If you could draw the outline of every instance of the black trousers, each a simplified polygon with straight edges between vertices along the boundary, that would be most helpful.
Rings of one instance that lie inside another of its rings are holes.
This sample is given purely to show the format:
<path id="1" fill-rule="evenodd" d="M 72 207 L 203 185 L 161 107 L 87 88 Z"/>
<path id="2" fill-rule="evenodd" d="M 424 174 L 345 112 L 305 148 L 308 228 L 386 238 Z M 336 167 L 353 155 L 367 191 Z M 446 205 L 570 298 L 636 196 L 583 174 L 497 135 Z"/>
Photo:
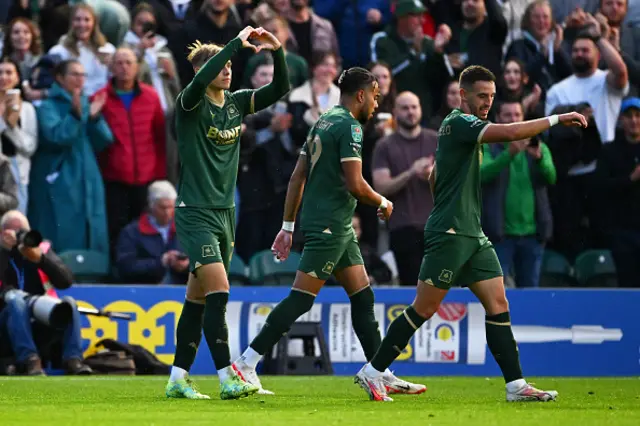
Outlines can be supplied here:
<path id="1" fill-rule="evenodd" d="M 400 285 L 415 286 L 417 282 L 424 250 L 424 232 L 422 228 L 408 227 L 404 227 L 389 232 L 390 247 L 394 255 L 398 270 Z"/>
<path id="2" fill-rule="evenodd" d="M 147 191 L 148 185 L 130 185 L 118 182 L 107 181 L 103 184 L 105 185 L 106 209 L 108 226 L 110 249 L 111 254 L 113 255 L 118 236 L 120 232 L 127 224 L 136 219 L 143 213 L 147 205 Z"/>
<path id="3" fill-rule="evenodd" d="M 640 288 L 640 231 L 634 230 L 626 230 L 624 231 L 616 231 L 612 236 L 610 240 L 611 246 L 611 251 L 616 267 L 618 282 L 619 287 L 632 288 Z"/>

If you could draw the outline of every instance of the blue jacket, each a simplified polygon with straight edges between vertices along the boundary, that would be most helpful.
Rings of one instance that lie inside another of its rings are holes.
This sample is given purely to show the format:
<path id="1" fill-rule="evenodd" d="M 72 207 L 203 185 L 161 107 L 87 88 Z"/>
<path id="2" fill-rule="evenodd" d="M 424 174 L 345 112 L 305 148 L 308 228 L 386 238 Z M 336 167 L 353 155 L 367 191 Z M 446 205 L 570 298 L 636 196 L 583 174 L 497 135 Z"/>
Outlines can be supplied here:
<path id="1" fill-rule="evenodd" d="M 313 11 L 318 15 L 332 22 L 338 38 L 342 60 L 342 67 L 346 69 L 355 66 L 366 66 L 371 56 L 370 44 L 373 34 L 381 30 L 389 22 L 391 14 L 388 0 L 323 0 L 314 2 Z M 377 26 L 373 26 L 367 22 L 366 16 L 369 9 L 378 9 L 382 14 L 381 22 Z"/>
<path id="2" fill-rule="evenodd" d="M 49 98 L 44 101 L 38 109 L 39 135 L 39 147 L 32 159 L 29 192 L 28 214 L 31 227 L 38 230 L 50 240 L 58 253 L 73 249 L 87 249 L 109 253 L 103 181 L 96 160 L 96 154 L 113 142 L 111 131 L 101 115 L 93 121 L 89 116 L 89 102 L 86 96 L 82 96 L 82 115 L 79 120 L 71 111 L 71 94 L 54 83 L 49 92 Z"/>
<path id="3" fill-rule="evenodd" d="M 127 225 L 120 233 L 116 248 L 116 264 L 119 277 L 122 281 L 139 284 L 156 284 L 161 283 L 167 270 L 162 264 L 161 260 L 164 253 L 170 250 L 182 251 L 179 246 L 174 223 L 172 225 L 167 244 L 165 244 L 161 235 L 150 221 L 148 214 L 143 214 L 140 218 Z M 180 274 L 172 271 L 170 278 L 172 284 L 185 284 L 188 278 L 188 273 Z"/>

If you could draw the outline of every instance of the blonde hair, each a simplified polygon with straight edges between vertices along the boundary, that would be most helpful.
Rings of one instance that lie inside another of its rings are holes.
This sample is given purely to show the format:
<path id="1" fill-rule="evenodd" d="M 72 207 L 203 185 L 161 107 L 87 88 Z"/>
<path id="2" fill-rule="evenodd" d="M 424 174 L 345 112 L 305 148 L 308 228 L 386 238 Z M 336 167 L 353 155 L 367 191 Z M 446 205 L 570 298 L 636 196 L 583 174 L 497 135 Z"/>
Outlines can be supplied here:
<path id="1" fill-rule="evenodd" d="M 89 48 L 93 50 L 96 54 L 98 48 L 107 44 L 106 38 L 100 30 L 98 19 L 94 9 L 89 5 L 85 3 L 78 3 L 72 7 L 70 15 L 71 20 L 68 31 L 62 43 L 63 46 L 77 57 L 81 54 L 80 53 L 77 45 L 78 41 L 73 28 L 73 20 L 78 11 L 83 10 L 88 12 L 92 16 L 94 25 L 88 42 Z"/>
<path id="2" fill-rule="evenodd" d="M 186 59 L 191 63 L 194 68 L 200 67 L 206 63 L 210 58 L 214 56 L 222 50 L 221 46 L 211 43 L 206 43 L 204 44 L 197 40 L 195 42 L 188 46 L 189 53 Z"/>

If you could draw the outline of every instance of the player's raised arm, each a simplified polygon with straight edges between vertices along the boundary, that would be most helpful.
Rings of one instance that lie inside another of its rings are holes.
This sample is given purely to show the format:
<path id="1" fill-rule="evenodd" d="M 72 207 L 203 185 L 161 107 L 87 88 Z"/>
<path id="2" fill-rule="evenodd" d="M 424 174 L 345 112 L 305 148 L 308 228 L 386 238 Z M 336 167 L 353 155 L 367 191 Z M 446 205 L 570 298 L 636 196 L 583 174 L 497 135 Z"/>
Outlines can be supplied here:
<path id="1" fill-rule="evenodd" d="M 254 112 L 261 110 L 273 104 L 289 92 L 290 86 L 287 63 L 286 65 L 284 50 L 277 38 L 268 31 L 258 28 L 259 34 L 253 38 L 259 43 L 259 47 L 264 50 L 270 50 L 273 52 L 274 68 L 273 78 L 271 82 L 257 90 L 254 95 Z"/>
<path id="2" fill-rule="evenodd" d="M 183 109 L 188 111 L 196 107 L 206 92 L 208 86 L 219 74 L 237 51 L 242 47 L 251 48 L 255 53 L 260 49 L 248 42 L 249 38 L 257 36 L 257 31 L 252 27 L 248 26 L 241 31 L 236 38 L 233 39 L 221 49 L 217 45 L 208 44 L 204 45 L 198 41 L 188 48 L 191 51 L 187 58 L 193 66 L 196 73 L 193 79 L 184 90 L 180 101 Z M 219 50 L 215 55 L 211 56 L 211 49 Z"/>
<path id="3" fill-rule="evenodd" d="M 587 127 L 587 119 L 582 115 L 576 112 L 566 113 L 567 114 L 553 115 L 548 117 L 516 123 L 504 124 L 488 124 L 481 133 L 479 142 L 484 143 L 501 143 L 521 140 L 530 138 L 539 134 L 545 131 L 556 124 L 562 124 L 566 126 L 576 126 Z"/>
<path id="4" fill-rule="evenodd" d="M 542 132 L 559 123 L 568 126 L 587 126 L 587 122 L 584 116 L 575 112 L 547 117 L 523 122 L 506 124 L 493 124 L 486 121 L 496 94 L 495 75 L 487 69 L 481 66 L 474 65 L 466 68 L 461 74 L 459 79 L 461 100 L 461 105 L 460 109 L 464 114 L 457 113 L 450 121 L 446 119 L 440 131 L 445 134 L 452 133 L 456 134 L 458 138 L 468 143 L 501 143 L 515 141 L 530 138 Z"/>

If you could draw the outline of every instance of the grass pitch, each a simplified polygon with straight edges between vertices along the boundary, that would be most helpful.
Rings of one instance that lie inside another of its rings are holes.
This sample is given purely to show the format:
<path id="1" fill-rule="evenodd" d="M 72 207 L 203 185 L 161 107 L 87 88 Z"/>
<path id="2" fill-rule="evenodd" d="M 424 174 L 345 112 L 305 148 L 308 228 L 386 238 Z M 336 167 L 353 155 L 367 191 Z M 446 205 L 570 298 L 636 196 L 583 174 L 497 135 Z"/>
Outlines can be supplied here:
<path id="1" fill-rule="evenodd" d="M 263 386 L 276 392 L 275 396 L 256 396 L 234 401 L 221 401 L 218 396 L 218 381 L 216 377 L 196 377 L 199 389 L 213 398 L 209 401 L 169 400 L 164 396 L 165 377 L 90 377 L 0 378 L 0 425 L 81 425 L 86 426 L 109 425 L 180 425 L 259 426 L 282 425 L 288 426 L 375 425 L 427 426 L 432 425 L 534 425 L 539 426 L 596 425 L 601 426 L 640 425 L 640 378 L 624 379 L 592 379 L 548 378 L 531 380 L 542 388 L 559 390 L 559 401 L 546 403 L 506 403 L 502 378 L 408 378 L 428 385 L 428 391 L 420 396 L 396 395 L 394 403 L 375 403 L 368 401 L 365 393 L 351 381 L 353 377 L 263 377 Z"/>

